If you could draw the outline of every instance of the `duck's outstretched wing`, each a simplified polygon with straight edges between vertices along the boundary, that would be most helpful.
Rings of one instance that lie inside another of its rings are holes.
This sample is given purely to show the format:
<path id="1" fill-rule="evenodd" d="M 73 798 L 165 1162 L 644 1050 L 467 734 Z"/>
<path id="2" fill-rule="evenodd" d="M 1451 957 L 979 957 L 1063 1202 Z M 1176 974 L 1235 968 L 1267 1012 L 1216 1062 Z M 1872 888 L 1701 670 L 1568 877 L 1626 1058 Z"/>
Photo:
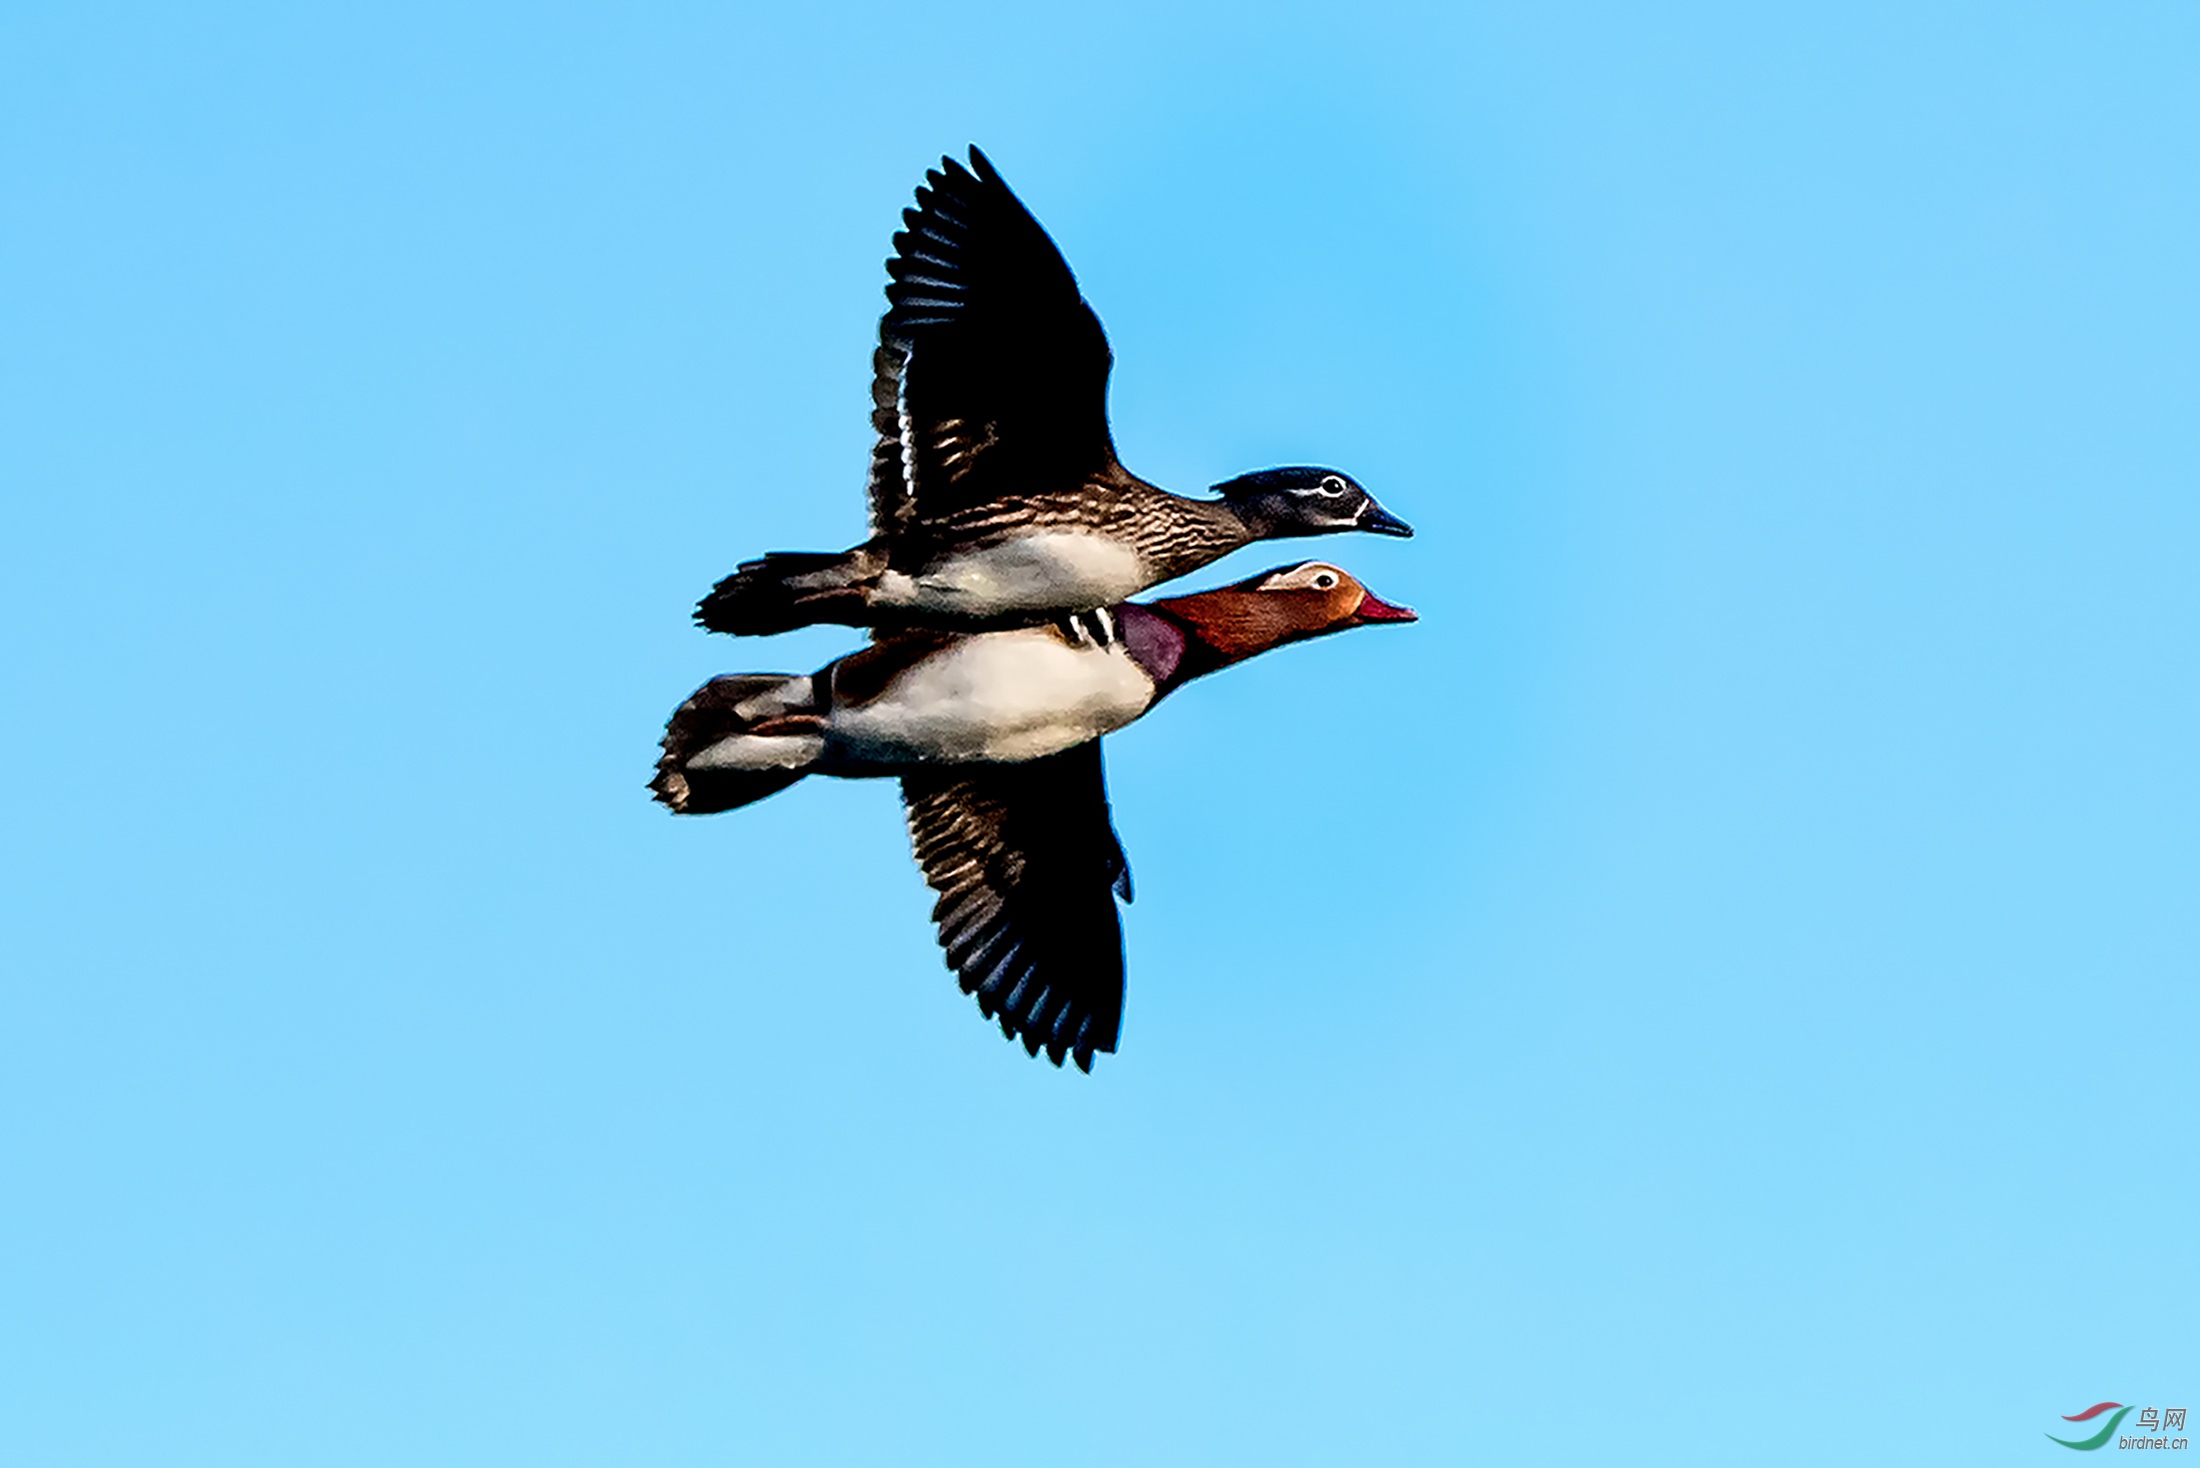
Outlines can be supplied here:
<path id="1" fill-rule="evenodd" d="M 1115 1050 L 1123 1000 L 1124 960 L 1117 897 L 1131 898 L 1128 864 L 1110 820 L 1099 741 L 1093 741 L 1039 761 L 904 775 L 902 789 L 916 858 L 939 897 L 933 914 L 948 963 L 985 1013 L 1035 1056 L 1043 1049 L 1056 1066 L 1068 1055 L 1089 1072 L 1093 1052 Z"/>
<path id="2" fill-rule="evenodd" d="M 969 168 L 946 158 L 916 193 L 917 207 L 904 211 L 905 231 L 896 234 L 875 366 L 873 423 L 879 435 L 873 451 L 870 486 L 874 530 L 890 540 L 1007 494 L 1072 490 L 1116 466 L 1106 415 L 1106 388 L 1112 360 L 1106 336 L 1060 252 L 975 146 Z"/>

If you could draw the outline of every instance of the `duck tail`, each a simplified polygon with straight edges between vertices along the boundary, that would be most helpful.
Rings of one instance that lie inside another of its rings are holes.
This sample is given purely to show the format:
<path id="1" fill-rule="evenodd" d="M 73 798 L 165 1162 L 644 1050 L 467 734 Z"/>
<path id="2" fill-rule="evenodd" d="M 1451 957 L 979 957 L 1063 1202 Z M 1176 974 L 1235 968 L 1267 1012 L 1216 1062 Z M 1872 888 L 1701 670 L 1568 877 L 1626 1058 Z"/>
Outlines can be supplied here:
<path id="1" fill-rule="evenodd" d="M 883 566 L 883 557 L 868 545 L 843 553 L 779 552 L 743 564 L 721 581 L 697 606 L 694 619 L 708 630 L 736 635 L 768 635 L 818 623 L 862 626 L 868 623 L 869 594 Z"/>
<path id="2" fill-rule="evenodd" d="M 809 675 L 754 674 L 724 676 L 711 680 L 680 706 L 668 723 L 655 776 L 650 783 L 655 799 L 678 814 L 706 814 L 737 808 L 762 799 L 800 780 L 817 764 L 824 750 L 820 679 Z"/>

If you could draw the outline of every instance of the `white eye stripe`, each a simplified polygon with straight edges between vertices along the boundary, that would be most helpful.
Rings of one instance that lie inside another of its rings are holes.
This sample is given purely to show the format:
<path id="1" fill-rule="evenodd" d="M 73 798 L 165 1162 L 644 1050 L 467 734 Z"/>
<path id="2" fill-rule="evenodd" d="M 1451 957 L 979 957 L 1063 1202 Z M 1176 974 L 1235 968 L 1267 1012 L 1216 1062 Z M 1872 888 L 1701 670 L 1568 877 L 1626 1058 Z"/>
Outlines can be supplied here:
<path id="1" fill-rule="evenodd" d="M 1331 566 L 1303 565 L 1286 572 L 1279 572 L 1259 583 L 1259 589 L 1265 591 L 1294 591 L 1312 589 L 1325 591 L 1335 589 L 1343 580 L 1343 573 Z"/>

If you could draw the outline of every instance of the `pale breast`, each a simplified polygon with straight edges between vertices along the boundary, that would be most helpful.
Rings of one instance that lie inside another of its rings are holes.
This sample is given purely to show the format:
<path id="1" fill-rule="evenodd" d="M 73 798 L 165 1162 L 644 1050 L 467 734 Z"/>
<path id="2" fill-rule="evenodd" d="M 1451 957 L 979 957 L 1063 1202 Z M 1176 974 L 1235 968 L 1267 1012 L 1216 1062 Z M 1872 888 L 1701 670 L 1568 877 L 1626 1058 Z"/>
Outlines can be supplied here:
<path id="1" fill-rule="evenodd" d="M 1050 628 L 989 633 L 966 638 L 907 669 L 869 702 L 832 709 L 828 735 L 834 757 L 855 765 L 904 765 L 914 763 L 1016 762 L 1056 753 L 1126 725 L 1145 711 L 1153 697 L 1154 683 L 1120 647 L 1069 646 Z"/>
<path id="2" fill-rule="evenodd" d="M 978 618 L 1034 611 L 1078 611 L 1120 602 L 1151 584 L 1145 565 L 1135 549 L 1109 536 L 1080 530 L 1058 529 L 1035 532 L 993 545 L 948 553 L 911 575 L 890 572 L 882 577 L 873 601 L 878 604 L 938 615 Z"/>

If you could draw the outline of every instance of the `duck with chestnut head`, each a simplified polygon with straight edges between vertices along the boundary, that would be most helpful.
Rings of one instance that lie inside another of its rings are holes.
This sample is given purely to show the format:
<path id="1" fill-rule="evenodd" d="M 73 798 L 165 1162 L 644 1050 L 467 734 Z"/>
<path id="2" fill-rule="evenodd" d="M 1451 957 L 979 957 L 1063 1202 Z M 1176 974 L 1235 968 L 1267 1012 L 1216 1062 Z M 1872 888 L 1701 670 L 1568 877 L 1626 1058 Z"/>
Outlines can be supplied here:
<path id="1" fill-rule="evenodd" d="M 1316 465 L 1266 469 L 1217 485 L 1211 500 L 1182 497 L 1136 477 L 1116 457 L 1105 406 L 1112 354 L 1105 334 L 1058 249 L 981 153 L 972 147 L 969 167 L 943 158 L 897 232 L 874 366 L 869 540 L 843 553 L 778 552 L 742 565 L 698 604 L 696 620 L 709 630 L 758 636 L 818 623 L 969 630 L 1026 624 L 1121 602 L 1259 540 L 1360 531 L 1400 537 L 1413 533 L 1346 473 Z"/>
<path id="2" fill-rule="evenodd" d="M 900 778 L 915 856 L 939 897 L 933 914 L 948 963 L 985 1013 L 1031 1052 L 1089 1069 L 1093 1053 L 1115 1049 L 1124 985 L 1118 897 L 1130 898 L 1128 866 L 1110 821 L 1099 739 L 1134 721 L 1188 681 L 1286 644 L 1362 626 L 1415 620 L 1333 565 L 1309 561 L 1209 591 L 1145 603 L 1123 602 L 1049 624 L 984 632 L 898 631 L 809 675 L 747 674 L 714 678 L 672 715 L 652 788 L 658 800 L 680 814 L 707 814 L 752 803 L 812 775 Z"/>

